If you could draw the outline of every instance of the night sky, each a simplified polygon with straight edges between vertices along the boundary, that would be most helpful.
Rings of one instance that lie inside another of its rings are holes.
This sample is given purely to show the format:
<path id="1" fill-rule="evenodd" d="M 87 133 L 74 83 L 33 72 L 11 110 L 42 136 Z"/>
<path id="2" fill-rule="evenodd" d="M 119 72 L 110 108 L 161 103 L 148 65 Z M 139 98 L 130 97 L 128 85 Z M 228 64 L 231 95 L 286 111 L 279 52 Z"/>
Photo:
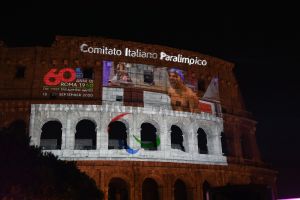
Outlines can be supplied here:
<path id="1" fill-rule="evenodd" d="M 48 3 L 30 3 L 26 0 L 22 4 L 14 3 L 7 5 L 0 5 L 0 38 L 9 46 L 49 46 L 54 41 L 55 35 L 96 36 L 154 44 L 159 44 L 181 49 L 192 50 L 236 63 L 235 71 L 248 111 L 252 112 L 258 122 L 257 129 L 257 140 L 264 161 L 271 163 L 274 168 L 279 171 L 278 182 L 279 197 L 300 197 L 300 133 L 299 129 L 300 119 L 300 111 L 298 103 L 300 99 L 300 87 L 298 74 L 300 45 L 299 17 L 294 10 L 283 5 L 277 5 L 277 8 L 259 5 L 245 5 L 237 7 L 219 8 L 215 5 L 196 5 L 188 4 L 172 7 L 156 2 L 142 5 L 136 4 L 128 4 L 113 2 L 109 4 L 91 3 L 80 4 L 71 2 L 67 5 L 52 1 Z"/>

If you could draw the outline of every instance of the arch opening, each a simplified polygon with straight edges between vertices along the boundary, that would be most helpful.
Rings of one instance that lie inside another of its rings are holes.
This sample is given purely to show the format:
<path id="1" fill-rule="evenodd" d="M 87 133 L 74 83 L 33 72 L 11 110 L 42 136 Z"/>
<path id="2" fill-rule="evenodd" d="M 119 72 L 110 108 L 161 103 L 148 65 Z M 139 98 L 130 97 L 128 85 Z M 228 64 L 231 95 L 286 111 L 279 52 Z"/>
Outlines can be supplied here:
<path id="1" fill-rule="evenodd" d="M 127 182 L 120 178 L 112 178 L 109 183 L 108 198 L 108 200 L 128 200 L 129 198 L 129 188 Z"/>
<path id="2" fill-rule="evenodd" d="M 187 200 L 188 198 L 187 189 L 185 184 L 182 180 L 178 179 L 177 179 L 174 185 L 174 200 Z"/>
<path id="3" fill-rule="evenodd" d="M 224 156 L 228 156 L 228 149 L 227 142 L 227 138 L 224 132 L 221 132 L 221 140 L 222 152 Z"/>
<path id="4" fill-rule="evenodd" d="M 183 144 L 184 138 L 183 139 L 183 134 L 181 130 L 178 126 L 174 125 L 172 125 L 171 128 L 171 148 L 174 149 L 178 149 L 182 151 L 185 151 L 185 148 Z"/>
<path id="5" fill-rule="evenodd" d="M 62 141 L 62 124 L 58 121 L 47 121 L 42 127 L 42 131 L 40 139 L 40 145 L 42 149 L 50 150 L 61 149 Z"/>
<path id="6" fill-rule="evenodd" d="M 141 126 L 141 147 L 145 149 L 146 150 L 157 150 L 157 145 L 158 147 L 157 140 L 157 130 L 154 125 L 153 125 L 150 123 L 143 123 Z"/>
<path id="7" fill-rule="evenodd" d="M 75 149 L 82 150 L 87 150 L 96 149 L 96 127 L 95 123 L 90 120 L 82 120 L 78 122 L 76 126 L 75 141 Z"/>
<path id="8" fill-rule="evenodd" d="M 113 121 L 115 122 L 111 122 L 108 127 L 109 140 L 108 145 L 108 149 L 123 149 L 127 147 L 127 129 L 124 123 L 120 121 Z"/>
<path id="9" fill-rule="evenodd" d="M 207 139 L 207 135 L 203 129 L 201 128 L 199 128 L 197 132 L 198 148 L 198 152 L 201 154 L 208 154 Z"/>
<path id="10" fill-rule="evenodd" d="M 142 186 L 142 200 L 159 200 L 159 192 L 158 185 L 154 179 L 150 178 L 146 178 L 143 183 Z"/>

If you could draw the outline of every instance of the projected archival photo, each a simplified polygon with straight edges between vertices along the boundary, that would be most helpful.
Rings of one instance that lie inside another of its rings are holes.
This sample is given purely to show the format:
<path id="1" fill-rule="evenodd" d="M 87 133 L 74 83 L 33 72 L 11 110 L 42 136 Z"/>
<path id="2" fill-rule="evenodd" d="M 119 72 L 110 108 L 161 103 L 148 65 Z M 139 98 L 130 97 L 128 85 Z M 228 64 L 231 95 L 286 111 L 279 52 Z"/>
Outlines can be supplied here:
<path id="1" fill-rule="evenodd" d="M 198 81 L 190 70 L 189 74 L 185 71 L 176 67 L 166 68 L 168 67 L 156 67 L 151 65 L 127 63 L 123 62 L 103 61 L 103 90 L 102 94 L 104 102 L 111 101 L 125 102 L 129 99 L 124 97 L 132 96 L 129 101 L 142 101 L 144 107 L 157 106 L 163 106 L 177 111 L 192 112 L 198 113 L 202 112 L 213 113 L 217 112 L 215 103 L 219 101 L 218 84 L 217 78 L 213 78 L 211 82 L 206 89 L 206 91 L 198 91 Z M 134 94 L 138 91 L 142 91 L 142 93 Z M 139 100 L 136 98 L 142 98 Z"/>
<path id="2" fill-rule="evenodd" d="M 166 91 L 167 87 L 167 70 L 165 67 L 161 67 L 156 68 L 151 65 L 140 64 L 136 64 L 121 62 L 115 63 L 112 61 L 103 61 L 103 86 L 114 87 L 123 87 L 146 88 L 150 88 L 154 90 Z"/>

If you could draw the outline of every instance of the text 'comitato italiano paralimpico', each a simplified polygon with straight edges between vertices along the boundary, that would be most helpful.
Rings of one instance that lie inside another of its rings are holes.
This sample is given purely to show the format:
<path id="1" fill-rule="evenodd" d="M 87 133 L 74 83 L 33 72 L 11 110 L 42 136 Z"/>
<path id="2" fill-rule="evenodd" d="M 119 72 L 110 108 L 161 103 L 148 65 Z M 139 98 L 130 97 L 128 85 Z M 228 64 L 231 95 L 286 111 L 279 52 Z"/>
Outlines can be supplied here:
<path id="1" fill-rule="evenodd" d="M 184 63 L 190 65 L 194 65 L 205 66 L 208 64 L 206 60 L 205 59 L 201 59 L 197 57 L 188 57 L 184 56 L 181 54 L 174 55 L 170 55 L 167 53 L 162 51 L 157 53 L 158 52 L 150 52 L 144 51 L 140 49 L 131 49 L 126 47 L 125 49 L 112 48 L 105 46 L 98 47 L 92 46 L 87 45 L 89 44 L 84 43 L 80 45 L 80 51 L 84 53 L 93 54 L 107 55 L 116 56 L 121 56 L 138 58 L 151 59 L 159 59 L 163 61 L 173 62 L 180 63 Z"/>

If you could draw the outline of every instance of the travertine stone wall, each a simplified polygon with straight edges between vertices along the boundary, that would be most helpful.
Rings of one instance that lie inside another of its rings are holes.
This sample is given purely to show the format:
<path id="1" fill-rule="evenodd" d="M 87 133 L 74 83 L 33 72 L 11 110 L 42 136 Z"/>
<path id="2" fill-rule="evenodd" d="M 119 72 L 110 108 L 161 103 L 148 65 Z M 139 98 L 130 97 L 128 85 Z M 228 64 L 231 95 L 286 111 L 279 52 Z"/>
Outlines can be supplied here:
<path id="1" fill-rule="evenodd" d="M 31 119 L 30 130 L 31 142 L 35 145 L 40 145 L 40 139 L 43 125 L 49 121 L 59 121 L 62 125 L 62 146 L 61 150 L 51 150 L 62 159 L 71 160 L 147 160 L 169 162 L 202 163 L 227 165 L 226 158 L 222 154 L 220 135 L 223 128 L 223 119 L 207 113 L 196 114 L 192 113 L 175 111 L 153 107 L 144 108 L 138 107 L 130 107 L 118 105 L 84 105 L 52 104 L 33 104 L 31 108 Z M 157 151 L 149 151 L 142 149 L 137 154 L 128 154 L 125 149 L 118 150 L 114 149 L 108 150 L 108 135 L 107 128 L 112 119 L 116 116 L 123 113 L 130 113 L 120 120 L 126 125 L 129 140 L 128 145 L 133 148 L 141 148 L 132 137 L 134 135 L 140 136 L 140 128 L 143 123 L 148 122 L 155 126 L 156 130 L 161 142 Z M 96 150 L 74 150 L 75 142 L 76 123 L 84 119 L 91 120 L 96 125 L 97 139 L 97 146 Z M 184 138 L 185 152 L 171 148 L 171 125 L 176 125 L 182 130 Z M 201 127 L 207 135 L 208 154 L 199 154 L 198 150 L 197 131 Z"/>

